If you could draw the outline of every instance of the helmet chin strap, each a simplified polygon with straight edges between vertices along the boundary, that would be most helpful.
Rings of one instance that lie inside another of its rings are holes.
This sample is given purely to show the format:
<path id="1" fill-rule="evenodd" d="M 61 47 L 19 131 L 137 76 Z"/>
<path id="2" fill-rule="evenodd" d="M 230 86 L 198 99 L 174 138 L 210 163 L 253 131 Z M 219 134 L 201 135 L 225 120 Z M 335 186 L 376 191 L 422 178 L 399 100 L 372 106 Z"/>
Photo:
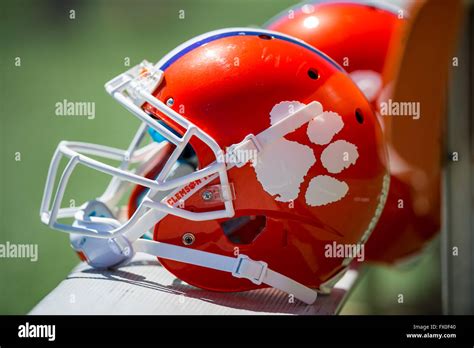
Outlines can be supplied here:
<path id="1" fill-rule="evenodd" d="M 160 242 L 139 239 L 132 244 L 134 251 L 149 254 L 157 257 L 190 264 L 230 273 L 237 278 L 243 278 L 247 279 L 256 285 L 265 284 L 294 296 L 297 299 L 307 304 L 313 304 L 317 298 L 317 292 L 310 288 L 268 268 L 268 264 L 262 261 L 256 261 L 249 258 L 248 256 L 241 254 L 236 258 L 193 249 Z"/>
<path id="2" fill-rule="evenodd" d="M 244 278 L 257 285 L 265 284 L 289 294 L 307 304 L 313 304 L 317 298 L 316 291 L 288 277 L 268 268 L 268 264 L 262 261 L 256 261 L 243 254 L 236 257 L 231 257 L 160 242 L 143 239 L 139 239 L 132 243 L 124 235 L 111 238 L 97 238 L 75 234 L 70 234 L 71 245 L 75 251 L 84 255 L 89 265 L 95 268 L 116 268 L 129 262 L 136 252 L 141 252 L 161 258 L 185 263 L 230 273 L 237 278 Z M 95 219 L 93 215 L 74 220 L 74 226 L 87 225 L 88 228 L 97 229 L 98 233 L 107 233 L 115 228 L 114 224 L 108 224 L 99 220 L 108 221 L 114 218 L 105 218 L 101 213 L 102 217 Z M 92 200 L 94 211 L 100 210 L 102 203 Z"/>
<path id="3" fill-rule="evenodd" d="M 141 252 L 161 258 L 185 263 L 230 273 L 237 278 L 245 278 L 257 285 L 265 284 L 289 294 L 307 304 L 313 304 L 318 296 L 316 291 L 286 276 L 268 268 L 268 264 L 262 261 L 256 261 L 243 254 L 236 257 L 231 257 L 160 242 L 143 239 L 139 239 L 132 243 L 123 235 L 111 238 L 100 238 L 71 234 L 70 239 L 72 248 L 86 257 L 88 264 L 95 268 L 116 268 L 129 262 L 136 252 Z M 95 229 L 102 234 L 107 233 L 115 228 L 114 224 L 109 224 L 105 222 L 114 219 L 101 213 L 102 217 L 89 216 L 76 219 L 73 225 L 78 226 L 85 225 L 89 228 Z M 102 210 L 102 202 L 92 201 L 90 207 L 94 207 L 94 212 Z"/>

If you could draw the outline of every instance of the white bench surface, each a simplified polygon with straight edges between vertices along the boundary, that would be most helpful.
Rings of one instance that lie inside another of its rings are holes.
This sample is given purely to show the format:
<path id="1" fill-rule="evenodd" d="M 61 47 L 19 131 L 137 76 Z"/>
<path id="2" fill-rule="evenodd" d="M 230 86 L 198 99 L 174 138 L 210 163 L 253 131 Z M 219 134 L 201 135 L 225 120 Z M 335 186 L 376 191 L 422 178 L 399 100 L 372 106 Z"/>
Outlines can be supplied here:
<path id="1" fill-rule="evenodd" d="M 237 293 L 221 293 L 202 290 L 180 281 L 160 265 L 156 258 L 139 253 L 131 263 L 116 270 L 96 270 L 84 263 L 79 264 L 66 279 L 62 282 L 38 304 L 34 307 L 30 314 L 35 315 L 96 315 L 100 314 L 135 315 L 254 315 L 270 314 L 303 315 L 326 315 L 337 314 L 357 277 L 357 272 L 350 269 L 337 284 L 330 295 L 319 295 L 315 305 L 306 305 L 296 300 L 290 304 L 288 294 L 269 288 Z"/>

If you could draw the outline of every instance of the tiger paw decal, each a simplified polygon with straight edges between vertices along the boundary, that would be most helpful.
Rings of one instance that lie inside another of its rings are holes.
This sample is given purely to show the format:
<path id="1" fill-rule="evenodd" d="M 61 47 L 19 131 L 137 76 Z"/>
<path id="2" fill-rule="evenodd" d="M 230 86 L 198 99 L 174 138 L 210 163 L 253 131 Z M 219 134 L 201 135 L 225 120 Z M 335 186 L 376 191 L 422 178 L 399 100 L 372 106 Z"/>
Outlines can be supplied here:
<path id="1" fill-rule="evenodd" d="M 346 183 L 335 178 L 330 175 L 339 173 L 352 165 L 356 164 L 359 154 L 356 146 L 345 140 L 339 140 L 333 141 L 334 136 L 340 132 L 344 126 L 343 118 L 335 112 L 323 112 L 307 124 L 307 135 L 310 143 L 317 146 L 323 146 L 324 148 L 319 159 L 315 156 L 311 146 L 282 138 L 276 141 L 258 155 L 254 168 L 258 179 L 265 191 L 274 196 L 275 200 L 282 202 L 290 202 L 299 197 L 301 186 L 310 168 L 319 160 L 327 172 L 311 178 L 307 189 L 304 195 L 306 203 L 310 206 L 323 206 L 343 199 L 350 189 Z M 274 106 L 270 114 L 271 125 L 306 105 L 295 101 L 284 101 Z"/>

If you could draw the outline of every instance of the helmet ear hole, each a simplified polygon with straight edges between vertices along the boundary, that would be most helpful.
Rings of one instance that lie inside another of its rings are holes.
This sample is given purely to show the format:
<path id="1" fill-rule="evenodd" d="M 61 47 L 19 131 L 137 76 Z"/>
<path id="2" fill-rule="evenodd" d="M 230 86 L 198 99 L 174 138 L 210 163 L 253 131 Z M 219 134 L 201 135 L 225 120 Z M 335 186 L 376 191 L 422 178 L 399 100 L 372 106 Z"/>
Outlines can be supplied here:
<path id="1" fill-rule="evenodd" d="M 220 224 L 225 234 L 230 241 L 235 244 L 251 244 L 260 233 L 265 229 L 266 225 L 266 217 L 261 215 L 252 216 L 242 216 L 230 219 L 225 221 Z"/>

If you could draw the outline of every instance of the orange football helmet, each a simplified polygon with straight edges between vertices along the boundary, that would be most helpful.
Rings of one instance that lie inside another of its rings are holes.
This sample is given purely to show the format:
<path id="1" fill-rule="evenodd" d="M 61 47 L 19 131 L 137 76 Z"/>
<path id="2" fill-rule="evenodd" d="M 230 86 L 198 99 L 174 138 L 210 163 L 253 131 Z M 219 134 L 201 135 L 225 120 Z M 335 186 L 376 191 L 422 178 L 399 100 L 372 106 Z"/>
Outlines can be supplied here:
<path id="1" fill-rule="evenodd" d="M 317 290 L 341 274 L 355 255 L 330 254 L 334 245 L 363 244 L 374 227 L 383 209 L 389 185 L 382 131 L 368 101 L 340 66 L 320 51 L 297 39 L 274 32 L 256 29 L 226 29 L 201 35 L 179 46 L 155 64 L 145 62 L 107 83 L 106 90 L 144 123 L 131 145 L 124 151 L 80 143 L 61 143 L 52 163 L 42 206 L 42 219 L 52 227 L 72 233 L 72 245 L 95 267 L 118 266 L 129 260 L 135 252 L 145 252 L 157 256 L 163 266 L 181 280 L 201 288 L 222 291 L 240 291 L 269 286 L 282 290 L 307 303 L 315 302 Z M 70 173 L 77 163 L 115 176 L 106 195 L 75 209 L 60 209 L 59 204 Z M 130 182 L 135 189 L 130 200 L 128 220 L 119 221 L 116 193 L 122 182 Z M 62 155 L 71 157 L 51 209 L 49 205 L 58 159 Z M 122 163 L 117 169 L 89 158 L 87 154 L 102 155 L 120 159 Z M 137 148 L 147 131 L 154 140 L 143 150 Z M 75 217 L 73 226 L 56 223 L 57 217 Z M 130 172 L 129 163 L 139 162 L 138 172 Z M 153 240 L 139 238 L 153 229 Z"/>

